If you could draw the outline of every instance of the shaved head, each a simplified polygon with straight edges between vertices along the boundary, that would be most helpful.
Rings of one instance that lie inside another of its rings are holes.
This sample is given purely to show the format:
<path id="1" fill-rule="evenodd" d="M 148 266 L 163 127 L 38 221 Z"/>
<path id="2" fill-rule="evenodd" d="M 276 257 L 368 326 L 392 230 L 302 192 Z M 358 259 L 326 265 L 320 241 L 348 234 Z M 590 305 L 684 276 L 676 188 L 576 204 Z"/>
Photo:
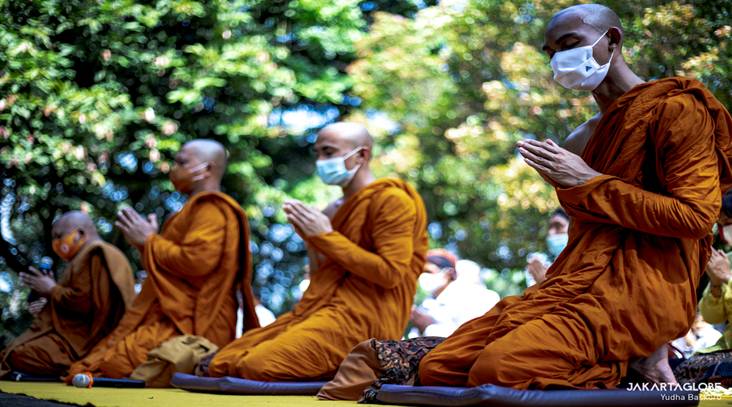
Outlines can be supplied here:
<path id="1" fill-rule="evenodd" d="M 616 13 L 608 7 L 597 4 L 582 4 L 565 8 L 554 15 L 548 24 L 545 33 L 545 42 L 542 48 L 551 59 L 556 52 L 583 46 L 596 44 L 593 48 L 593 55 L 598 63 L 605 64 L 611 57 L 624 64 L 621 50 L 622 46 L 623 34 L 621 23 Z"/>
<path id="2" fill-rule="evenodd" d="M 364 125 L 353 122 L 338 122 L 329 125 L 320 130 L 314 146 L 314 150 L 317 160 L 326 160 L 338 157 L 344 158 L 344 164 L 348 170 L 359 166 L 354 179 L 372 179 L 369 165 L 372 155 L 373 139 Z M 359 185 L 360 180 L 354 185 Z"/>
<path id="3" fill-rule="evenodd" d="M 87 213 L 80 211 L 71 211 L 63 214 L 53 223 L 52 232 L 54 238 L 63 236 L 77 229 L 81 230 L 88 236 L 96 236 L 98 233 L 94 223 Z"/>
<path id="4" fill-rule="evenodd" d="M 373 139 L 365 126 L 359 123 L 351 122 L 337 122 L 324 127 L 318 134 L 318 138 L 325 137 L 335 137 L 348 143 L 354 148 L 359 146 L 363 146 L 371 148 L 373 145 Z"/>
<path id="5" fill-rule="evenodd" d="M 549 23 L 547 30 L 549 30 L 552 25 L 567 19 L 574 19 L 584 24 L 591 26 L 600 32 L 604 32 L 613 26 L 622 29 L 620 20 L 616 13 L 608 7 L 598 4 L 580 4 L 563 9 L 554 15 Z"/>
<path id="6" fill-rule="evenodd" d="M 184 144 L 180 151 L 185 150 L 201 162 L 206 162 L 211 164 L 211 173 L 220 180 L 223 176 L 225 172 L 227 163 L 227 154 L 223 145 L 215 140 L 207 139 L 195 139 Z"/>

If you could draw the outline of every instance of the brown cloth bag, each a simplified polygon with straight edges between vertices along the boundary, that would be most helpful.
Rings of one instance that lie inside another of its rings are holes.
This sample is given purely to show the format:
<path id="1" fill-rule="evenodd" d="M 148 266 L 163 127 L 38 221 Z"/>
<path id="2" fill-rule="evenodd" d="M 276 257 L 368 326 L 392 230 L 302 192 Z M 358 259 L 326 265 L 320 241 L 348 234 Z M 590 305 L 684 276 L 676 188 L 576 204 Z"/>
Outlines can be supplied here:
<path id="1" fill-rule="evenodd" d="M 170 380 L 175 372 L 192 374 L 196 365 L 205 357 L 216 352 L 219 348 L 205 337 L 190 335 L 180 335 L 172 338 L 162 343 L 148 353 L 148 360 L 135 368 L 130 377 L 131 379 L 144 380 L 147 387 L 169 387 Z"/>
<path id="2" fill-rule="evenodd" d="M 419 337 L 401 341 L 369 339 L 356 345 L 341 364 L 334 379 L 324 385 L 316 396 L 320 399 L 331 400 L 357 400 L 361 403 L 378 403 L 374 397 L 383 384 L 413 385 L 418 381 L 417 371 L 420 360 L 431 350 L 445 339 L 441 337 Z"/>

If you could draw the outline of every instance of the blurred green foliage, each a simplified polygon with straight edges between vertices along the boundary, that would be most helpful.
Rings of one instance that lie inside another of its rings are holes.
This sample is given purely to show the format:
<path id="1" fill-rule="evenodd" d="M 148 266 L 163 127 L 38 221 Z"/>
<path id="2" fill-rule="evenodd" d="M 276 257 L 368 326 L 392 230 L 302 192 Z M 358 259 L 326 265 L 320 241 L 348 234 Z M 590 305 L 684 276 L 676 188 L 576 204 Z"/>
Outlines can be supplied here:
<path id="1" fill-rule="evenodd" d="M 516 156 L 515 142 L 524 137 L 561 139 L 595 111 L 590 96 L 565 90 L 552 82 L 548 58 L 540 53 L 544 24 L 554 12 L 573 3 L 567 1 L 461 0 L 435 1 L 219 0 L 164 0 L 137 2 L 126 0 L 0 0 L 0 143 L 0 228 L 4 239 L 0 239 L 0 333 L 21 331 L 29 319 L 21 305 L 26 293 L 15 286 L 19 252 L 35 260 L 50 253 L 50 227 L 55 216 L 70 209 L 88 209 L 106 239 L 126 249 L 133 262 L 138 260 L 111 225 L 121 204 L 163 217 L 179 208 L 185 198 L 174 192 L 167 176 L 172 156 L 184 141 L 202 136 L 219 140 L 229 148 L 230 166 L 223 187 L 244 206 L 251 220 L 255 266 L 255 288 L 263 303 L 278 313 L 288 309 L 296 299 L 305 259 L 302 243 L 287 225 L 279 205 L 288 196 L 322 207 L 339 192 L 314 179 L 311 147 L 315 130 L 341 117 L 366 123 L 377 139 L 376 174 L 404 176 L 418 187 L 428 205 L 432 245 L 446 245 L 489 268 L 487 285 L 505 295 L 522 291 L 524 259 L 529 252 L 543 250 L 544 219 L 557 204 L 553 191 Z M 695 76 L 707 84 L 728 107 L 732 101 L 731 0 L 708 2 L 642 0 L 634 2 L 609 1 L 626 25 L 625 54 L 636 71 L 648 79 L 677 74 Z"/>

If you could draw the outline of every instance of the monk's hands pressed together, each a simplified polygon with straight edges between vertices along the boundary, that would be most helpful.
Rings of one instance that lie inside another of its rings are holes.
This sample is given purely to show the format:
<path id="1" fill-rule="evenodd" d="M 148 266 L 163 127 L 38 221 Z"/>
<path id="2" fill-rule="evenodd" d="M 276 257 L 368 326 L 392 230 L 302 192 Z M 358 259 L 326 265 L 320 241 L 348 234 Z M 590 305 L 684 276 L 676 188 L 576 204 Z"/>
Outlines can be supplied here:
<path id="1" fill-rule="evenodd" d="M 707 275 L 709 276 L 711 284 L 714 286 L 719 286 L 728 283 L 732 278 L 732 272 L 730 269 L 730 262 L 724 251 L 712 248 L 711 256 L 706 268 Z"/>
<path id="2" fill-rule="evenodd" d="M 44 297 L 39 298 L 39 299 L 32 302 L 28 304 L 28 310 L 31 314 L 35 316 L 39 314 L 43 309 L 47 303 L 49 301 Z"/>
<path id="3" fill-rule="evenodd" d="M 124 208 L 118 213 L 118 217 L 115 224 L 122 232 L 129 243 L 139 249 L 143 247 L 146 240 L 149 236 L 157 233 L 159 228 L 156 215 L 150 214 L 145 218 L 141 215 L 131 208 Z"/>
<path id="4" fill-rule="evenodd" d="M 527 269 L 530 274 L 537 284 L 542 283 L 546 278 L 547 266 L 538 258 L 532 258 L 527 264 Z"/>
<path id="5" fill-rule="evenodd" d="M 545 180 L 554 186 L 566 188 L 582 185 L 594 177 L 602 174 L 593 169 L 579 156 L 559 146 L 551 140 L 542 141 L 532 140 L 521 140 L 517 145 L 520 153 L 523 157 L 528 165 L 535 169 Z"/>
<path id="6" fill-rule="evenodd" d="M 284 203 L 283 208 L 288 220 L 294 227 L 297 233 L 303 238 L 315 236 L 322 234 L 328 233 L 333 231 L 330 220 L 327 215 L 316 209 L 306 205 L 298 201 L 291 200 Z"/>
<path id="7" fill-rule="evenodd" d="M 29 267 L 29 272 L 25 273 L 21 272 L 19 276 L 22 283 L 40 295 L 44 296 L 48 296 L 56 285 L 55 280 L 51 277 L 49 273 L 44 273 L 33 267 Z"/>

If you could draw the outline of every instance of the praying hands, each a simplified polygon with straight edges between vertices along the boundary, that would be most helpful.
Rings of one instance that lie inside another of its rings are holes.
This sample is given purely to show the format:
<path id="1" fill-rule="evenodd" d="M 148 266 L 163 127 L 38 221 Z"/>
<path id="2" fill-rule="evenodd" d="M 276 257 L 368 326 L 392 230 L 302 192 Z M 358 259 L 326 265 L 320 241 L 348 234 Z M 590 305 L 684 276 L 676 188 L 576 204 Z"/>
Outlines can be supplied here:
<path id="1" fill-rule="evenodd" d="M 145 218 L 141 215 L 131 208 L 124 208 L 118 213 L 118 217 L 115 224 L 122 232 L 129 243 L 139 249 L 143 247 L 147 237 L 158 232 L 159 227 L 156 215 L 150 214 Z"/>
<path id="2" fill-rule="evenodd" d="M 333 231 L 330 219 L 323 212 L 306 205 L 301 202 L 292 200 L 284 203 L 283 208 L 286 214 L 288 221 L 294 226 L 297 233 L 303 238 L 315 236 L 322 234 L 328 233 Z"/>
<path id="3" fill-rule="evenodd" d="M 542 141 L 532 140 L 523 140 L 518 143 L 519 151 L 528 165 L 535 169 L 544 179 L 555 187 L 568 188 L 583 184 L 596 176 L 601 175 L 600 173 L 594 170 L 579 156 L 559 146 L 551 140 Z"/>

